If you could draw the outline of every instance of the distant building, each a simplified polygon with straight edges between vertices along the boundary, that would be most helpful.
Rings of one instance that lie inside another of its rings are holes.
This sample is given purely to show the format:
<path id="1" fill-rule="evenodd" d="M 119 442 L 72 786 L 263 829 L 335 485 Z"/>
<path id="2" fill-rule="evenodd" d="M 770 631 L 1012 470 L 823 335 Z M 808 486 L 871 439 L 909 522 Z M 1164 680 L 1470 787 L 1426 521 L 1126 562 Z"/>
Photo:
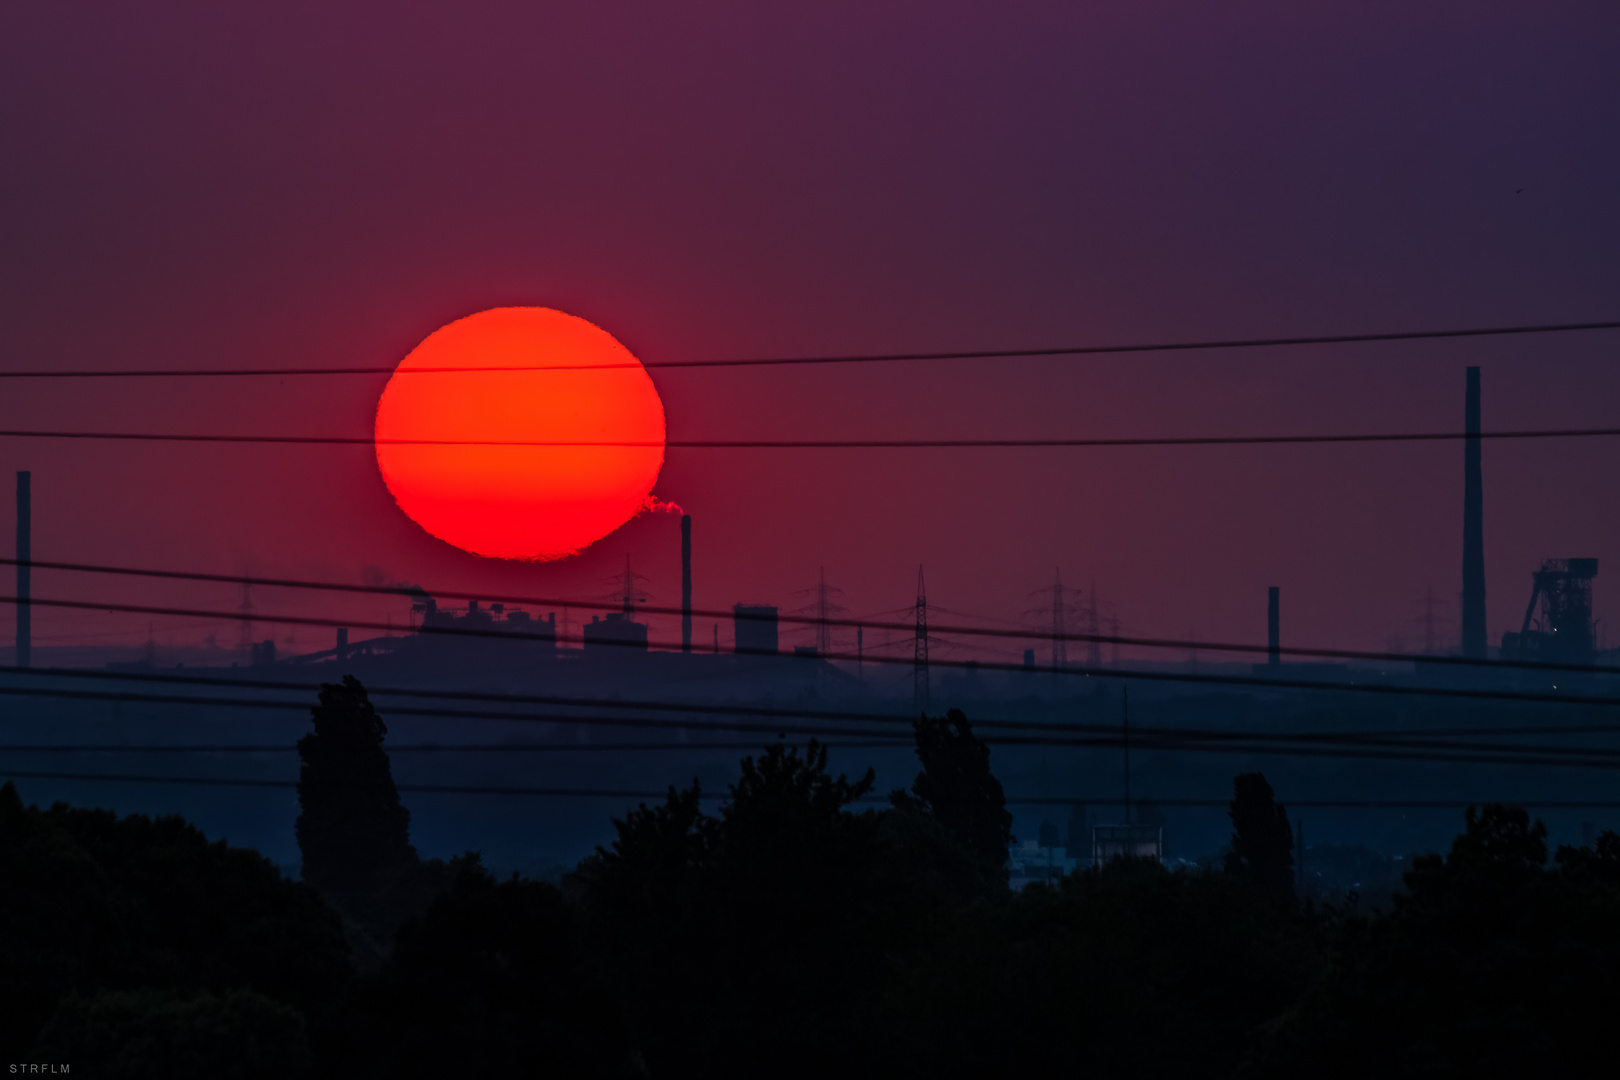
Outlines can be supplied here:
<path id="1" fill-rule="evenodd" d="M 1074 871 L 1078 865 L 1078 860 L 1067 857 L 1066 851 L 1060 846 L 1041 846 L 1037 840 L 1028 840 L 1017 846 L 1010 847 L 1008 860 L 1009 886 L 1015 891 L 1035 882 L 1042 882 L 1055 885 L 1061 877 Z"/>
<path id="2" fill-rule="evenodd" d="M 474 651 L 494 647 L 505 649 L 522 644 L 550 651 L 555 649 L 557 643 L 555 613 L 549 613 L 544 621 L 520 609 L 508 609 L 500 602 L 481 607 L 478 601 L 470 601 L 464 611 L 439 608 L 432 597 L 420 592 L 412 604 L 413 617 L 419 617 L 418 631 L 426 635 L 442 635 L 446 645 L 453 641 L 456 648 Z M 501 639 L 506 635 L 511 635 L 511 641 Z"/>
<path id="3" fill-rule="evenodd" d="M 779 653 L 778 620 L 778 608 L 773 605 L 759 605 L 735 604 L 734 609 L 734 631 L 735 651 L 739 654 L 772 655 Z"/>
<path id="4" fill-rule="evenodd" d="M 1533 589 L 1520 631 L 1504 633 L 1500 655 L 1505 659 L 1582 664 L 1592 664 L 1596 657 L 1596 627 L 1592 615 L 1592 579 L 1598 574 L 1598 560 L 1594 558 L 1548 559 L 1533 575 Z"/>
<path id="5" fill-rule="evenodd" d="M 647 652 L 649 642 L 649 633 L 647 624 L 635 621 L 630 615 L 622 612 L 610 612 L 603 616 L 593 616 L 592 621 L 583 627 L 583 642 L 586 650 L 609 648 L 619 651 L 632 651 Z"/>
<path id="6" fill-rule="evenodd" d="M 1132 824 L 1128 825 L 1098 825 L 1093 828 L 1092 857 L 1093 865 L 1099 868 L 1108 862 L 1120 858 L 1149 858 L 1163 862 L 1163 827 L 1156 824 Z"/>

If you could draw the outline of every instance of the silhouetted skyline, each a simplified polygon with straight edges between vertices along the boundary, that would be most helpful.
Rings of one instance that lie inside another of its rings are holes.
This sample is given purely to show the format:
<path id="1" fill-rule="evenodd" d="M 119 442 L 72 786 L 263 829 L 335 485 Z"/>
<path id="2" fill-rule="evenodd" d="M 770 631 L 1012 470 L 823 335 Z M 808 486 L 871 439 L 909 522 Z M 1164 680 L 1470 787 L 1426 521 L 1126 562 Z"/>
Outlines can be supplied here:
<path id="1" fill-rule="evenodd" d="M 10 104 L 8 243 L 0 334 L 10 366 L 391 364 L 449 319 L 501 303 L 548 304 L 592 319 L 646 360 L 1252 335 L 1615 317 L 1614 70 L 1601 53 L 1616 15 L 1600 5 L 1567 10 L 1558 21 L 1505 4 L 1445 11 L 1379 3 L 1338 10 L 1166 3 L 1113 11 L 861 5 L 772 12 L 548 13 L 515 3 L 412 18 L 293 5 L 251 14 L 177 8 L 169 21 L 120 10 L 9 12 L 0 95 Z M 1382 649 L 1428 592 L 1455 609 L 1461 449 L 1448 445 L 1292 449 L 672 452 L 656 487 L 701 522 L 692 564 L 695 603 L 786 602 L 824 566 L 857 613 L 906 605 L 919 562 L 940 605 L 1011 618 L 1054 568 L 1098 585 L 1133 632 L 1261 640 L 1266 586 L 1285 588 L 1290 641 Z M 1482 367 L 1485 427 L 1608 425 L 1613 419 L 1612 334 L 1544 339 L 1321 347 L 1275 352 L 889 365 L 880 369 L 654 372 L 674 438 L 1105 436 L 1438 429 L 1455 426 L 1462 369 Z M 648 515 L 568 563 L 537 567 L 480 561 L 432 541 L 396 510 L 364 448 L 53 445 L 0 439 L 0 466 L 34 472 L 37 557 L 588 596 L 631 553 L 662 602 L 680 594 L 678 519 Z M 271 382 L 7 385 L 6 426 L 367 434 L 382 378 Z M 1619 558 L 1620 510 L 1605 498 L 1607 440 L 1485 447 L 1489 639 L 1516 625 L 1532 572 L 1548 557 Z M 34 588 L 87 599 L 108 589 L 39 575 Z M 40 614 L 36 641 L 87 629 Z M 140 644 L 147 619 L 126 619 L 123 641 Z M 216 598 L 201 587 L 170 591 L 195 604 Z M 200 642 L 209 627 L 155 630 Z"/>

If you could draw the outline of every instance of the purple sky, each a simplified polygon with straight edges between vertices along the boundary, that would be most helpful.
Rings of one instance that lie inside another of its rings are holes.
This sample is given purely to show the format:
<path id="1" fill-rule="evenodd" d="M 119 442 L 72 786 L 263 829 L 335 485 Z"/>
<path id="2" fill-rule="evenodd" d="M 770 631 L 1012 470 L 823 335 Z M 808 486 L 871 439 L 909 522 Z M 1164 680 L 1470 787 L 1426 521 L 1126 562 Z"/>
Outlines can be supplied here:
<path id="1" fill-rule="evenodd" d="M 391 364 L 445 321 L 498 304 L 545 304 L 594 320 L 647 360 L 1203 338 L 1620 318 L 1620 11 L 1613 4 L 1381 3 L 894 4 L 656 5 L 410 4 L 12 4 L 0 12 L 0 365 L 19 367 Z M 656 491 L 695 514 L 698 605 L 795 600 L 823 565 L 855 615 L 909 604 L 919 562 L 936 605 L 1016 619 L 1060 565 L 1067 583 L 1095 583 L 1128 632 L 1261 640 L 1267 584 L 1281 585 L 1289 642 L 1356 647 L 1418 644 L 1420 599 L 1430 588 L 1449 611 L 1460 585 L 1461 446 L 1070 451 L 673 451 Z M 1152 356 L 656 373 L 673 438 L 1101 436 L 1457 429 L 1465 365 L 1482 366 L 1487 428 L 1620 423 L 1619 332 L 1532 339 Z M 568 564 L 489 564 L 433 541 L 394 509 L 367 449 L 66 444 L 0 439 L 0 469 L 35 472 L 35 557 L 592 597 L 630 552 L 659 603 L 679 601 L 674 517 L 643 517 Z M 4 384 L 0 427 L 367 435 L 382 378 Z M 1597 555 L 1600 615 L 1620 589 L 1620 527 L 1611 439 L 1486 446 L 1486 536 L 1492 641 L 1520 618 L 1533 567 L 1545 556 Z M 39 574 L 36 594 L 234 606 L 231 590 L 127 585 Z M 41 644 L 145 639 L 145 620 L 40 613 Z M 403 607 L 264 595 L 263 610 L 402 614 Z M 158 619 L 158 642 L 196 642 L 209 627 Z M 304 630 L 298 648 L 326 647 L 328 631 Z"/>

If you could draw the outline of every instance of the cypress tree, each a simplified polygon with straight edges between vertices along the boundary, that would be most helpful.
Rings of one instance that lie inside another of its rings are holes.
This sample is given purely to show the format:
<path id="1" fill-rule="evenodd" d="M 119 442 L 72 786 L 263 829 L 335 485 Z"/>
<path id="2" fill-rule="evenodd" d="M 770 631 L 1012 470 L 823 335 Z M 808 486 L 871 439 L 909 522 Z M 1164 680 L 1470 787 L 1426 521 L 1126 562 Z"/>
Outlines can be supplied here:
<path id="1" fill-rule="evenodd" d="M 1234 779 L 1234 797 L 1228 811 L 1234 827 L 1230 849 L 1225 858 L 1225 871 L 1248 879 L 1267 895 L 1280 902 L 1289 902 L 1294 896 L 1293 834 L 1285 808 L 1275 801 L 1273 789 L 1261 772 L 1238 774 Z"/>
<path id="2" fill-rule="evenodd" d="M 341 684 L 324 684 L 319 691 L 319 705 L 311 710 L 315 730 L 297 743 L 301 766 L 298 794 L 301 810 L 296 826 L 304 880 L 333 897 L 354 898 L 374 895 L 403 871 L 418 861 L 409 840 L 409 812 L 401 803 L 382 744 L 387 727 L 370 702 L 364 686 L 352 676 L 345 676 Z"/>

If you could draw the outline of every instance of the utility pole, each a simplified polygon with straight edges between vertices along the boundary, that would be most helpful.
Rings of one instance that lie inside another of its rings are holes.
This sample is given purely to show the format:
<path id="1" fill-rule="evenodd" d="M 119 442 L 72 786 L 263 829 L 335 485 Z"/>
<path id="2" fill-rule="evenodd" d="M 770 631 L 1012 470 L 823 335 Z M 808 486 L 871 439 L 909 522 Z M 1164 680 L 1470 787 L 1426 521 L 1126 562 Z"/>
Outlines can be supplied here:
<path id="1" fill-rule="evenodd" d="M 915 612 L 916 620 L 914 647 L 914 708 L 921 714 L 930 703 L 929 657 L 926 598 L 922 565 L 919 565 L 918 590 Z"/>
<path id="2" fill-rule="evenodd" d="M 17 476 L 16 501 L 17 505 L 16 566 L 16 638 L 14 659 L 17 667 L 26 668 L 31 667 L 31 471 L 18 471 Z"/>
<path id="3" fill-rule="evenodd" d="M 238 643 L 239 663 L 245 667 L 251 665 L 252 655 L 253 635 L 251 615 L 254 610 L 250 584 L 243 582 L 239 610 L 242 616 L 239 626 L 239 639 Z"/>
<path id="4" fill-rule="evenodd" d="M 856 628 L 857 640 L 857 673 L 859 681 L 864 681 L 864 660 L 863 627 L 858 624 Z"/>

